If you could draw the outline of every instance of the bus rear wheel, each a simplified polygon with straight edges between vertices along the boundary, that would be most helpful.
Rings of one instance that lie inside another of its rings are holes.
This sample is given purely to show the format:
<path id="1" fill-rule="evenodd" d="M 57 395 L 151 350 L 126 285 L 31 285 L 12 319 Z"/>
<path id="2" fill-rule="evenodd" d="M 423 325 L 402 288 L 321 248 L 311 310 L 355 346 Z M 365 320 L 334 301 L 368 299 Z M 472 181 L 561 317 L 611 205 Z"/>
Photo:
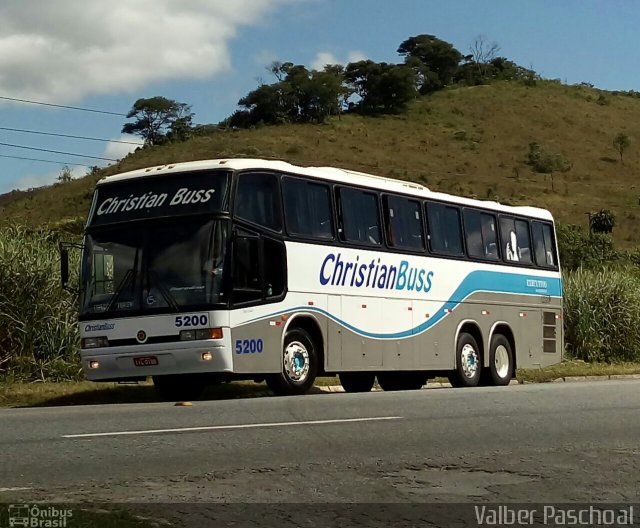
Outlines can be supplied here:
<path id="1" fill-rule="evenodd" d="M 184 374 L 182 375 L 169 375 L 153 376 L 154 389 L 160 398 L 165 401 L 185 401 L 196 400 L 202 397 L 206 386 L 205 379 L 199 375 L 194 375 Z"/>
<path id="2" fill-rule="evenodd" d="M 459 336 L 456 348 L 456 369 L 447 377 L 453 387 L 474 387 L 479 384 L 482 370 L 482 359 L 479 347 L 474 337 L 466 332 L 462 332 Z"/>
<path id="3" fill-rule="evenodd" d="M 367 372 L 346 372 L 339 374 L 340 382 L 346 393 L 353 393 L 370 392 L 373 387 L 375 380 L 375 374 Z"/>
<path id="4" fill-rule="evenodd" d="M 490 384 L 498 386 L 508 385 L 511 380 L 513 373 L 513 354 L 511 345 L 508 339 L 503 334 L 495 334 L 491 339 L 489 355 L 489 372 L 487 377 Z"/>
<path id="5" fill-rule="evenodd" d="M 319 370 L 319 354 L 316 345 L 310 335 L 304 329 L 291 329 L 285 336 L 284 340 L 280 373 L 266 376 L 266 381 L 269 389 L 277 395 L 297 395 L 306 393 L 313 385 Z"/>
<path id="6" fill-rule="evenodd" d="M 427 380 L 425 374 L 418 372 L 386 372 L 377 374 L 378 383 L 384 391 L 418 390 L 420 389 L 426 384 Z"/>

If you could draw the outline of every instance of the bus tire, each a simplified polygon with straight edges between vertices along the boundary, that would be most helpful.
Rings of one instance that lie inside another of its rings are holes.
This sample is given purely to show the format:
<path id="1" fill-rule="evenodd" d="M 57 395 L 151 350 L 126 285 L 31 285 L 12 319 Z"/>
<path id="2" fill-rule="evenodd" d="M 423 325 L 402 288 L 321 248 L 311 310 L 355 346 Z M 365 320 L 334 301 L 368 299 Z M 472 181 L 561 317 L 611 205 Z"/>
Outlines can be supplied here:
<path id="1" fill-rule="evenodd" d="M 462 332 L 458 338 L 456 349 L 456 368 L 453 372 L 449 374 L 448 379 L 453 387 L 474 387 L 478 385 L 480 381 L 482 368 L 482 359 L 479 347 L 474 337 L 466 332 Z"/>
<path id="2" fill-rule="evenodd" d="M 206 386 L 205 379 L 199 375 L 194 375 L 184 374 L 182 375 L 169 375 L 153 376 L 154 389 L 158 396 L 164 401 L 186 401 L 197 400 L 202 397 Z"/>
<path id="3" fill-rule="evenodd" d="M 420 390 L 427 383 L 426 375 L 421 372 L 385 372 L 377 374 L 378 383 L 384 391 Z"/>
<path id="4" fill-rule="evenodd" d="M 267 387 L 278 396 L 304 394 L 312 387 L 319 370 L 319 356 L 316 345 L 310 335 L 304 329 L 296 328 L 287 332 L 284 339 L 281 364 L 281 372 L 277 374 L 271 374 L 266 376 Z"/>
<path id="5" fill-rule="evenodd" d="M 347 372 L 339 374 L 339 380 L 346 393 L 355 393 L 370 392 L 373 387 L 375 380 L 375 373 L 363 372 Z"/>
<path id="6" fill-rule="evenodd" d="M 501 386 L 508 385 L 511 380 L 513 373 L 513 354 L 511 345 L 508 339 L 503 334 L 494 334 L 491 339 L 489 355 L 489 374 L 488 378 L 491 384 L 497 386 Z"/>

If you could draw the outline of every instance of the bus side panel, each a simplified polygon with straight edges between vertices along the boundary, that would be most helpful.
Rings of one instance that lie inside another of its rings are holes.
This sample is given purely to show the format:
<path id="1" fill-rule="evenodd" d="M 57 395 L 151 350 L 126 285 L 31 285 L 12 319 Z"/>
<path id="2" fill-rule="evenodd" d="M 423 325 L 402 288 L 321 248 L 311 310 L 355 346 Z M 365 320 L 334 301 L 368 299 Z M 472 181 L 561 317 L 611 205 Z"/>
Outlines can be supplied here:
<path id="1" fill-rule="evenodd" d="M 371 367 L 381 367 L 383 363 L 383 355 L 384 343 L 380 340 L 345 329 L 342 335 L 342 365 L 345 370 L 357 370 L 361 368 L 365 370 Z M 366 328 L 380 328 L 382 324 L 382 299 L 373 297 L 347 296 L 341 296 L 343 317 L 348 318 L 352 326 L 359 329 Z"/>
<path id="2" fill-rule="evenodd" d="M 413 335 L 403 336 L 399 332 L 397 336 L 382 341 L 383 345 L 383 359 L 382 364 L 385 369 L 410 370 L 416 368 L 416 353 L 415 340 Z M 383 324 L 387 327 L 393 329 L 400 329 L 404 331 L 412 328 L 413 322 L 412 312 L 413 308 L 411 299 L 388 299 L 383 299 L 384 308 L 382 314 L 381 329 Z"/>
<path id="3" fill-rule="evenodd" d="M 243 308 L 231 311 L 231 343 L 233 351 L 233 372 L 240 374 L 258 374 L 279 372 L 281 361 L 281 356 L 280 352 L 284 325 L 279 316 L 271 315 L 276 311 L 273 304 L 248 308 Z"/>

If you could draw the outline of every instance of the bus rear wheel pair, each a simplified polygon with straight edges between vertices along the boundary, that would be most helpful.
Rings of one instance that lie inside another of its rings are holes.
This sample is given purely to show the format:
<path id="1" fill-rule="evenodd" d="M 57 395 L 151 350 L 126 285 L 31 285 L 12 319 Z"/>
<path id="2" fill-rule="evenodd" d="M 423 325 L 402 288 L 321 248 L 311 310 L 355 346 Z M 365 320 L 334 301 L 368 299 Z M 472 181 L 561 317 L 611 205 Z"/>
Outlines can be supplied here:
<path id="1" fill-rule="evenodd" d="M 449 374 L 448 379 L 453 387 L 474 387 L 480 385 L 492 385 L 499 386 L 508 385 L 513 375 L 514 369 L 512 346 L 507 338 L 501 334 L 496 334 L 492 336 L 489 349 L 489 367 L 483 367 L 481 350 L 475 338 L 471 334 L 464 332 L 459 335 L 456 350 L 456 369 Z"/>

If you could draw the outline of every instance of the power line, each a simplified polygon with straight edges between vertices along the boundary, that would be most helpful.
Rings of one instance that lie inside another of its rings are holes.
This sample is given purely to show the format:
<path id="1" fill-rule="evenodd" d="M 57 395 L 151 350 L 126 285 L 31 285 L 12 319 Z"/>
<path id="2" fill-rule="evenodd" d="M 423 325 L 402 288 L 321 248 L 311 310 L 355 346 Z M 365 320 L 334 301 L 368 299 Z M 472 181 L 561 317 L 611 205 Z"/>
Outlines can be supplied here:
<path id="1" fill-rule="evenodd" d="M 103 142 L 109 142 L 123 144 L 127 144 L 139 146 L 143 146 L 143 143 L 129 141 L 98 138 L 83 136 L 70 135 L 64 134 L 29 130 L 5 127 L 0 127 L 0 130 L 15 132 L 34 134 L 58 137 L 87 140 Z"/>
<path id="2" fill-rule="evenodd" d="M 100 157 L 87 155 L 61 151 L 32 147 L 0 142 L 0 146 L 5 146 L 24 149 L 51 153 L 67 155 L 85 158 L 90 159 L 95 159 L 116 162 L 120 160 L 110 158 Z"/>
<path id="3" fill-rule="evenodd" d="M 23 99 L 8 97 L 4 96 L 0 96 L 0 100 L 5 100 L 15 102 L 53 107 L 96 113 L 110 115 L 127 117 L 127 114 L 102 110 L 79 107 L 64 105 L 43 102 Z"/>
<path id="4" fill-rule="evenodd" d="M 0 157 L 5 158 L 17 159 L 22 160 L 33 161 L 47 163 L 63 165 L 69 165 L 87 167 L 91 167 L 88 165 L 82 164 L 63 161 L 46 160 L 37 158 L 33 158 L 17 156 L 8 155 L 0 154 Z"/>

